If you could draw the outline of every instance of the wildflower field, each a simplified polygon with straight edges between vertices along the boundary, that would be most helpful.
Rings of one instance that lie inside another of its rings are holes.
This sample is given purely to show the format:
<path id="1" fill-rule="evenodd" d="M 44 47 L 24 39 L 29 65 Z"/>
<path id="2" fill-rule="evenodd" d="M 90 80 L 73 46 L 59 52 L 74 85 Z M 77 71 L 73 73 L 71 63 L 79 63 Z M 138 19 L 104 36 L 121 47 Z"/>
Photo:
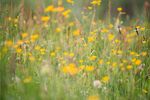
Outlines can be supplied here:
<path id="1" fill-rule="evenodd" d="M 150 0 L 0 0 L 0 100 L 150 100 L 150 11 Z M 131 13 L 131 8 L 125 4 L 130 1 L 135 8 L 132 8 L 133 12 Z M 137 1 L 139 3 L 136 9 L 135 5 Z"/>

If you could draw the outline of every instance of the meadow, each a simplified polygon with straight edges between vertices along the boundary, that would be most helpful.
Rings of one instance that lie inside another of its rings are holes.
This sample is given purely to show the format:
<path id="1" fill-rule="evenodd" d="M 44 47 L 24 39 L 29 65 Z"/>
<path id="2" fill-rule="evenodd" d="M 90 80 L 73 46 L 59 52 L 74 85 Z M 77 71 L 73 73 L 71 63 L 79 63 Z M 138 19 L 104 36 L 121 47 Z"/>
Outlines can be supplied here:
<path id="1" fill-rule="evenodd" d="M 23 0 L 11 2 L 10 5 L 7 1 L 14 1 L 12 0 L 2 0 L 0 6 L 0 74 L 0 100 L 150 100 L 150 36 L 150 12 L 146 9 L 150 9 L 150 5 L 144 10 L 146 14 L 140 14 L 130 19 L 125 17 L 127 14 L 125 10 L 121 5 L 118 5 L 113 9 L 114 17 L 111 13 L 112 6 L 108 5 L 105 9 L 108 9 L 106 16 L 102 19 L 99 18 L 99 10 L 103 3 L 104 0 L 86 0 L 89 2 L 82 1 L 78 2 L 77 0 L 48 0 L 44 3 L 41 3 L 40 0 L 35 0 L 27 2 Z M 110 5 L 112 0 L 109 0 Z"/>

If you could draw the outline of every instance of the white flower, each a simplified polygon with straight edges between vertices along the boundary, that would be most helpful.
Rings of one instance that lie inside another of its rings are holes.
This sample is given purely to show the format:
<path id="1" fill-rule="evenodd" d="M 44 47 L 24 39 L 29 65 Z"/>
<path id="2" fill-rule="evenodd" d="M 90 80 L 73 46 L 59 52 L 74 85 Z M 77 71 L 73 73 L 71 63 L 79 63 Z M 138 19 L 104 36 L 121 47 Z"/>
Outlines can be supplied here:
<path id="1" fill-rule="evenodd" d="M 93 86 L 97 88 L 101 88 L 102 84 L 99 80 L 95 80 L 94 82 L 93 80 Z"/>

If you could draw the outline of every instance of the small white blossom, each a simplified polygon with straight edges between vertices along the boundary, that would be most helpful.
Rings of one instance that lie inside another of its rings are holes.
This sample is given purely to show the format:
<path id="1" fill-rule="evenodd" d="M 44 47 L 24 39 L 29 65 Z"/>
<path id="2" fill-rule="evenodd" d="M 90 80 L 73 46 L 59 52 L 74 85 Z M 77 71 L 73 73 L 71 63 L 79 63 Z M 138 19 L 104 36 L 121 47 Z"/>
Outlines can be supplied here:
<path id="1" fill-rule="evenodd" d="M 99 80 L 96 80 L 93 82 L 93 86 L 97 88 L 101 88 L 102 84 Z"/>

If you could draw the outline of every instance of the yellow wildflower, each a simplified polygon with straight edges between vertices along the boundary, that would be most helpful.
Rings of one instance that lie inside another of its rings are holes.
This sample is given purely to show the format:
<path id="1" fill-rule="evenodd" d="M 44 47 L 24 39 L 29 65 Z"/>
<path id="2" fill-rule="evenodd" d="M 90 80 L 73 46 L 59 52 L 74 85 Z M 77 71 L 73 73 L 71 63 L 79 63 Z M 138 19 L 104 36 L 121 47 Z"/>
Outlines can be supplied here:
<path id="1" fill-rule="evenodd" d="M 47 7 L 46 7 L 44 11 L 46 12 L 50 12 L 54 11 L 54 7 L 55 6 L 51 5 Z"/>
<path id="2" fill-rule="evenodd" d="M 95 95 L 90 95 L 92 96 L 89 96 L 87 100 L 100 100 L 99 96 Z"/>
<path id="3" fill-rule="evenodd" d="M 100 80 L 104 83 L 108 83 L 110 79 L 109 76 L 105 76 Z"/>
<path id="4" fill-rule="evenodd" d="M 141 26 L 137 25 L 139 26 L 136 26 L 137 29 L 140 29 Z"/>
<path id="5" fill-rule="evenodd" d="M 114 61 L 112 64 L 112 67 L 116 67 L 117 65 L 116 61 L 115 63 Z"/>
<path id="6" fill-rule="evenodd" d="M 140 30 L 143 31 L 145 30 L 145 27 L 141 27 Z"/>
<path id="7" fill-rule="evenodd" d="M 14 23 L 18 23 L 18 18 L 15 18 L 14 21 Z"/>
<path id="8" fill-rule="evenodd" d="M 13 42 L 11 40 L 7 40 L 5 43 L 5 45 L 9 47 L 13 45 Z"/>
<path id="9" fill-rule="evenodd" d="M 89 8 L 87 9 L 92 10 L 92 7 L 90 6 L 87 7 Z"/>
<path id="10" fill-rule="evenodd" d="M 112 29 L 113 28 L 113 24 L 109 24 L 109 28 Z"/>
<path id="11" fill-rule="evenodd" d="M 101 4 L 101 0 L 94 0 L 90 3 L 93 5 L 100 5 Z"/>
<path id="12" fill-rule="evenodd" d="M 28 33 L 23 33 L 21 34 L 22 38 L 26 38 L 28 35 Z"/>
<path id="13" fill-rule="evenodd" d="M 122 50 L 118 50 L 117 52 L 120 56 L 121 54 L 122 56 L 123 52 Z"/>
<path id="14" fill-rule="evenodd" d="M 74 4 L 74 1 L 72 0 L 66 0 L 68 3 L 73 4 Z"/>
<path id="15" fill-rule="evenodd" d="M 136 65 L 140 65 L 141 64 L 141 60 L 136 60 L 135 63 Z"/>
<path id="16" fill-rule="evenodd" d="M 74 26 L 74 22 L 70 22 L 69 24 L 70 28 L 72 26 Z"/>
<path id="17" fill-rule="evenodd" d="M 57 54 L 55 52 L 51 52 L 50 55 L 52 57 L 53 57 Z"/>
<path id="18" fill-rule="evenodd" d="M 62 68 L 62 71 L 65 73 L 69 73 L 67 74 L 73 75 L 77 74 L 79 71 L 79 70 L 76 66 L 76 65 L 72 63 Z"/>
<path id="19" fill-rule="evenodd" d="M 57 27 L 55 30 L 55 32 L 59 33 L 60 31 L 61 33 L 61 29 Z"/>
<path id="20" fill-rule="evenodd" d="M 78 29 L 74 31 L 73 32 L 74 37 L 75 36 L 79 36 L 80 34 L 80 30 Z"/>
<path id="21" fill-rule="evenodd" d="M 115 36 L 113 34 L 109 34 L 108 37 L 109 41 L 112 41 L 113 40 Z"/>
<path id="22" fill-rule="evenodd" d="M 125 69 L 122 65 L 121 70 L 121 71 L 125 71 Z"/>
<path id="23" fill-rule="evenodd" d="M 38 34 L 35 34 L 31 35 L 30 39 L 31 37 L 31 42 L 33 42 L 39 38 L 39 35 Z"/>
<path id="24" fill-rule="evenodd" d="M 35 60 L 35 57 L 33 56 L 29 56 L 29 60 L 32 62 L 36 61 Z"/>
<path id="25" fill-rule="evenodd" d="M 68 56 L 70 54 L 67 52 L 62 53 L 66 56 Z"/>
<path id="26" fill-rule="evenodd" d="M 55 8 L 55 10 L 53 11 L 60 12 L 64 11 L 64 7 L 60 7 L 62 6 Z"/>
<path id="27" fill-rule="evenodd" d="M 127 68 L 129 70 L 131 70 L 133 67 L 130 65 L 128 65 Z"/>
<path id="28" fill-rule="evenodd" d="M 50 18 L 49 16 L 42 16 L 41 19 L 41 21 L 46 22 L 48 22 Z"/>
<path id="29" fill-rule="evenodd" d="M 93 42 L 95 40 L 94 37 L 90 36 L 92 37 L 88 37 L 88 42 Z"/>
<path id="30" fill-rule="evenodd" d="M 69 56 L 72 57 L 74 56 L 74 53 L 70 53 Z"/>
<path id="31" fill-rule="evenodd" d="M 66 18 L 68 18 L 70 13 L 71 13 L 71 10 L 69 9 L 65 11 L 61 14 Z"/>
<path id="32" fill-rule="evenodd" d="M 35 49 L 36 50 L 40 50 L 41 47 L 39 45 L 35 46 L 34 50 Z"/>
<path id="33" fill-rule="evenodd" d="M 40 51 L 40 52 L 43 56 L 46 52 L 46 49 L 45 48 L 41 48 Z"/>
<path id="34" fill-rule="evenodd" d="M 78 61 L 81 63 L 85 62 L 81 59 L 81 60 Z"/>
<path id="35" fill-rule="evenodd" d="M 79 67 L 80 72 L 81 71 L 87 66 L 82 65 L 80 66 Z"/>
<path id="36" fill-rule="evenodd" d="M 120 40 L 116 39 L 115 38 L 115 43 L 120 43 Z"/>
<path id="37" fill-rule="evenodd" d="M 133 59 L 131 60 L 134 64 L 136 60 L 136 58 L 133 58 Z"/>
<path id="38" fill-rule="evenodd" d="M 124 9 L 122 7 L 118 7 L 117 10 L 118 11 L 120 12 Z"/>
<path id="39" fill-rule="evenodd" d="M 86 66 L 85 69 L 87 71 L 93 71 L 95 69 L 94 66 Z"/>
<path id="40" fill-rule="evenodd" d="M 22 45 L 23 43 L 23 41 L 22 40 L 18 40 L 17 43 L 17 45 Z"/>
<path id="41" fill-rule="evenodd" d="M 30 83 L 32 81 L 32 77 L 30 76 L 26 77 L 23 81 L 23 83 Z"/>
<path id="42" fill-rule="evenodd" d="M 17 48 L 16 51 L 16 53 L 20 54 L 22 51 L 22 49 L 21 48 Z"/>
<path id="43" fill-rule="evenodd" d="M 106 33 L 110 31 L 109 30 L 105 28 L 101 30 L 102 33 Z"/>
<path id="44" fill-rule="evenodd" d="M 123 63 L 127 63 L 127 60 L 123 59 Z"/>
<path id="45" fill-rule="evenodd" d="M 136 55 L 136 52 L 131 51 L 130 54 L 131 55 Z"/>
<path id="46" fill-rule="evenodd" d="M 92 60 L 96 60 L 97 57 L 93 55 L 94 56 L 91 56 L 90 55 L 89 60 L 94 61 Z"/>
<path id="47" fill-rule="evenodd" d="M 105 63 L 108 65 L 110 65 L 110 62 L 108 61 Z"/>
<path id="48" fill-rule="evenodd" d="M 146 56 L 147 54 L 147 52 L 142 52 L 141 54 L 142 56 Z"/>
<path id="49" fill-rule="evenodd" d="M 103 59 L 101 59 L 97 62 L 100 64 L 103 64 Z"/>

